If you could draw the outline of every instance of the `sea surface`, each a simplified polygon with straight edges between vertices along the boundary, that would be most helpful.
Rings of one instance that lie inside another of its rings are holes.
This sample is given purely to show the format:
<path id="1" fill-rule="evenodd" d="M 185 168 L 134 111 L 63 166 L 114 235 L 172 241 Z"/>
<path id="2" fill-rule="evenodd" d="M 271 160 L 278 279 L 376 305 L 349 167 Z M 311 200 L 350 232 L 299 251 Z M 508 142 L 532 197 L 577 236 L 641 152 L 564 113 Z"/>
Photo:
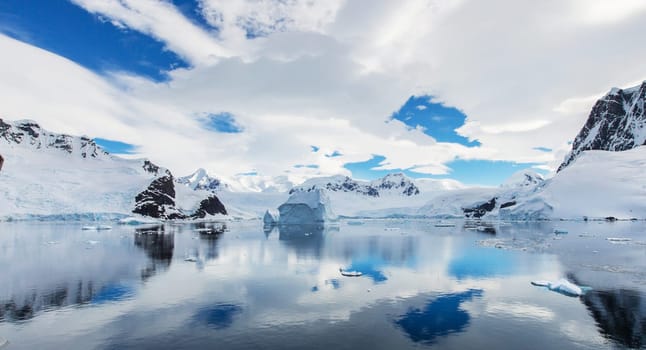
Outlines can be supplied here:
<path id="1" fill-rule="evenodd" d="M 1 349 L 324 349 L 573 349 L 646 348 L 646 221 L 517 223 L 419 220 L 349 220 L 326 226 L 293 226 L 264 229 L 260 221 L 142 226 L 114 226 L 111 230 L 83 230 L 84 223 L 0 222 L 0 338 L 10 342 Z M 532 285 L 530 281 L 562 278 L 585 288 L 584 296 L 570 296 Z"/>

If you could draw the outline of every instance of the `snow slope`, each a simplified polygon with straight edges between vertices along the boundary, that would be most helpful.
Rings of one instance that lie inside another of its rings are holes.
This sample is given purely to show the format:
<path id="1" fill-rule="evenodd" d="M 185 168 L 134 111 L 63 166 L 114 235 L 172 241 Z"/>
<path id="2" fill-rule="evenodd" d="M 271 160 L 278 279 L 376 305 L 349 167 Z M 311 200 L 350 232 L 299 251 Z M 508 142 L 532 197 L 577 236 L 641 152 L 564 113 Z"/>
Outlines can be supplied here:
<path id="1" fill-rule="evenodd" d="M 521 200 L 518 205 L 500 210 L 500 216 L 504 218 L 522 219 L 535 218 L 555 218 L 580 219 L 584 217 L 595 218 L 615 217 L 622 219 L 637 218 L 646 220 L 646 161 L 646 147 L 643 146 L 621 152 L 603 151 L 582 151 L 576 161 L 565 168 L 547 182 L 541 190 L 530 194 Z"/>
<path id="2" fill-rule="evenodd" d="M 0 220 L 17 219 L 26 219 L 44 216 L 51 219 L 81 218 L 88 219 L 130 215 L 135 205 L 135 196 L 148 187 L 151 182 L 159 176 L 171 175 L 167 169 L 161 168 L 144 159 L 124 159 L 107 153 L 88 137 L 77 137 L 53 133 L 43 129 L 35 122 L 26 120 L 13 122 L 0 120 L 0 153 L 5 159 L 0 175 Z M 179 208 L 189 210 L 195 209 L 204 196 L 189 195 L 182 199 Z M 178 198 L 182 197 L 182 193 L 178 193 Z"/>

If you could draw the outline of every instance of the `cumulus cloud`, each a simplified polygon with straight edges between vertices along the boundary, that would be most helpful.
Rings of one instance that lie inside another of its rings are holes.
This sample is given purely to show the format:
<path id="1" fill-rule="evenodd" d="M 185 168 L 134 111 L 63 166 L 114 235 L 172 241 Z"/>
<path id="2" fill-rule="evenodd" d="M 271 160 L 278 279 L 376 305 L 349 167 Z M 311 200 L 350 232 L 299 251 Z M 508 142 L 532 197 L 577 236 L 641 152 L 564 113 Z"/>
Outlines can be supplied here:
<path id="1" fill-rule="evenodd" d="M 485 2 L 474 0 L 344 1 L 200 0 L 199 8 L 210 28 L 199 27 L 181 14 L 170 2 L 146 0 L 71 0 L 78 5 L 121 26 L 153 36 L 191 62 L 192 68 L 172 71 L 168 82 L 158 83 L 134 76 L 98 76 L 54 55 L 2 37 L 3 55 L 0 112 L 11 116 L 30 115 L 57 130 L 82 132 L 141 145 L 138 151 L 184 174 L 199 166 L 226 176 L 253 170 L 265 175 L 288 175 L 292 181 L 319 174 L 349 173 L 342 164 L 369 160 L 376 154 L 387 157 L 379 169 L 412 169 L 421 173 L 448 174 L 446 164 L 456 158 L 538 162 L 551 169 L 559 163 L 596 98 L 611 88 L 646 78 L 646 47 L 636 44 L 646 28 L 646 8 L 641 1 L 575 0 L 562 1 L 496 0 Z M 459 108 L 469 117 L 457 132 L 482 144 L 468 148 L 458 144 L 438 142 L 423 132 L 389 118 L 411 95 L 434 95 L 434 101 Z M 229 112 L 244 132 L 223 135 L 203 128 L 200 116 Z M 43 69 L 38 80 L 29 80 L 32 68 L 41 65 L 60 67 L 59 73 Z M 297 164 L 317 164 L 319 168 L 293 168 Z M 67 90 L 53 87 L 64 80 Z M 311 152 L 311 144 L 321 148 L 322 152 Z M 343 154 L 338 157 L 324 157 L 335 151 Z M 538 151 L 537 147 L 550 148 L 553 152 Z M 30 64 L 21 61 L 31 56 Z"/>

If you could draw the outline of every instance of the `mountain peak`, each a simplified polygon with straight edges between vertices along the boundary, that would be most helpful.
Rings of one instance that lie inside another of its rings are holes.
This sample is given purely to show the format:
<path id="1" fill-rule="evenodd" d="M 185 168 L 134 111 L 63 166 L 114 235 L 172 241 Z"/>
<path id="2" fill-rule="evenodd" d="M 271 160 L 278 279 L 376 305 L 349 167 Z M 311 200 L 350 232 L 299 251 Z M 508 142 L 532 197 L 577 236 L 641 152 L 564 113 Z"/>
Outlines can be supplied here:
<path id="1" fill-rule="evenodd" d="M 221 180 L 215 177 L 211 177 L 206 170 L 202 168 L 199 168 L 189 176 L 180 177 L 175 180 L 177 183 L 185 185 L 193 190 L 204 190 L 212 192 L 220 191 L 229 187 L 225 184 L 223 184 Z"/>
<path id="2" fill-rule="evenodd" d="M 50 132 L 41 128 L 39 124 L 32 120 L 20 120 L 12 122 L 0 119 L 0 141 L 4 141 L 14 146 L 38 149 L 62 151 L 74 156 L 78 155 L 82 158 L 93 158 L 102 159 L 110 155 L 91 139 L 86 136 L 77 137 L 64 134 L 59 134 Z"/>
<path id="3" fill-rule="evenodd" d="M 645 108 L 646 98 L 646 80 L 638 86 L 625 89 L 614 88 L 607 94 L 596 102 L 585 124 L 574 140 L 571 151 L 557 170 L 560 171 L 576 160 L 581 152 L 589 150 L 624 151 L 646 144 L 646 112 Z"/>

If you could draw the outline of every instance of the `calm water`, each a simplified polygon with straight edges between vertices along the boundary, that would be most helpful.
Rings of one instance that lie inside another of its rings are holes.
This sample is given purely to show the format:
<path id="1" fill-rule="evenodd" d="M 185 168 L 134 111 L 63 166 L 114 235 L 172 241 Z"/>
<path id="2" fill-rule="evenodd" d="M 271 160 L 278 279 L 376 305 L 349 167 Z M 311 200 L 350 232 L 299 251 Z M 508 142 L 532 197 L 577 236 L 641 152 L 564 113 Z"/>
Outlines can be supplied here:
<path id="1" fill-rule="evenodd" d="M 435 227 L 435 221 L 385 221 L 342 222 L 335 228 L 298 227 L 264 232 L 260 222 L 166 226 L 141 228 L 116 226 L 110 231 L 81 231 L 81 224 L 31 223 L 0 223 L 0 336 L 11 341 L 5 349 L 274 349 L 382 349 L 437 348 L 541 349 L 646 347 L 646 222 L 584 223 L 564 222 L 503 225 L 494 224 L 484 232 L 474 230 L 472 223 L 456 221 L 456 227 Z M 583 297 L 569 297 L 529 284 L 536 279 L 554 280 L 563 277 L 593 289 Z M 362 277 L 343 277 L 340 268 L 363 272 Z M 633 240 L 613 242 L 606 237 L 621 237 Z M 554 235 L 554 228 L 570 233 Z"/>

